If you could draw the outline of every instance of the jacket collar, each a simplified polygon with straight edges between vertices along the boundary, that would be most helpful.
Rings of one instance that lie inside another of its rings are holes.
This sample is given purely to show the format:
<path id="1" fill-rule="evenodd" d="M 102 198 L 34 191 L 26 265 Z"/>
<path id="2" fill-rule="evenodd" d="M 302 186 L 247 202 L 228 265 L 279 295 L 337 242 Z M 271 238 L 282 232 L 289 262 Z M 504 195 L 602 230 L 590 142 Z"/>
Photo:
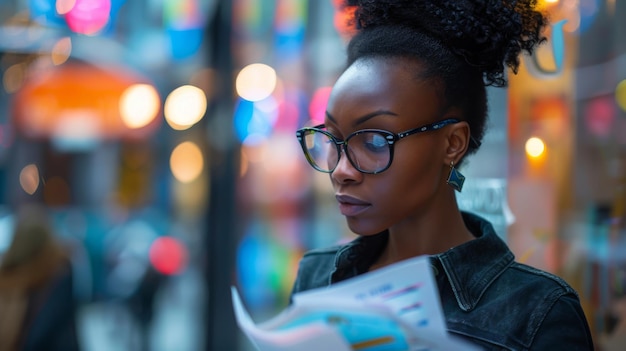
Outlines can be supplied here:
<path id="1" fill-rule="evenodd" d="M 474 214 L 463 212 L 463 219 L 469 229 L 477 238 L 432 257 L 439 260 L 448 278 L 459 306 L 462 310 L 467 311 L 471 310 L 475 307 L 486 290 L 499 275 L 503 273 L 505 269 L 513 263 L 515 257 L 503 240 L 499 238 L 490 222 Z"/>
<path id="2" fill-rule="evenodd" d="M 462 212 L 463 218 L 468 228 L 477 238 L 439 254 L 431 256 L 431 260 L 440 262 L 450 283 L 459 306 L 464 311 L 472 310 L 478 303 L 483 294 L 489 286 L 514 260 L 514 256 L 503 240 L 499 238 L 490 222 L 476 215 L 466 212 Z M 388 232 L 384 231 L 376 235 L 370 236 L 361 236 L 350 242 L 338 251 L 335 258 L 335 269 L 330 278 L 332 283 L 347 279 L 366 272 L 380 254 L 385 246 L 389 236 Z"/>

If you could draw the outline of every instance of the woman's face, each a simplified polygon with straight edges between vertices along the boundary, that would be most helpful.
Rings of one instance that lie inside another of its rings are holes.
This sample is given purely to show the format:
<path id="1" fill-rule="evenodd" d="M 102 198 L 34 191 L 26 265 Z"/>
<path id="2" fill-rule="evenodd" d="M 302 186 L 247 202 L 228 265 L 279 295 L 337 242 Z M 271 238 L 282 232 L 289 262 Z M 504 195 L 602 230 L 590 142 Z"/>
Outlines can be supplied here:
<path id="1" fill-rule="evenodd" d="M 410 224 L 423 215 L 444 188 L 449 166 L 444 163 L 446 144 L 442 130 L 411 135 L 397 142 L 394 147 L 393 161 L 387 170 L 378 174 L 363 174 L 354 168 L 343 152 L 337 167 L 330 176 L 339 204 L 340 211 L 347 219 L 348 225 L 353 232 L 362 235 L 372 235 L 397 225 Z M 420 67 L 418 63 L 402 59 L 369 59 L 357 61 L 344 72 L 334 86 L 329 100 L 325 122 L 328 131 L 341 141 L 355 131 L 365 129 L 381 129 L 397 133 L 442 120 L 440 99 L 432 83 L 415 79 L 415 69 Z"/>

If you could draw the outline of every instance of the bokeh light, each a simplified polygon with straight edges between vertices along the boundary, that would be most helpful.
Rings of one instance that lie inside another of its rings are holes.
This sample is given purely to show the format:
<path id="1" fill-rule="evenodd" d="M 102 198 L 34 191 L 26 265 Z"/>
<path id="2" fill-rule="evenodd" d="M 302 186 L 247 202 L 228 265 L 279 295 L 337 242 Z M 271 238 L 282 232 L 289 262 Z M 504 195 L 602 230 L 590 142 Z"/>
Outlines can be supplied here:
<path id="1" fill-rule="evenodd" d="M 184 130 L 189 128 L 200 121 L 205 115 L 207 107 L 207 101 L 205 93 L 199 88 L 191 85 L 185 85 L 175 89 L 167 96 L 164 107 L 164 114 L 167 122 L 174 130 Z"/>
<path id="2" fill-rule="evenodd" d="M 99 115 L 93 111 L 87 110 L 80 110 L 67 110 L 57 116 L 56 120 L 50 131 L 50 135 L 53 145 L 59 149 L 68 150 L 88 150 L 96 147 L 103 134 Z"/>
<path id="3" fill-rule="evenodd" d="M 280 270 L 275 268 L 284 268 L 284 266 L 276 267 L 274 261 L 277 256 L 274 255 L 276 246 L 276 243 L 266 236 L 260 233 L 259 223 L 254 223 L 257 227 L 250 227 L 240 241 L 237 250 L 237 258 L 238 278 L 240 282 L 243 294 L 248 302 L 253 306 L 260 306 L 269 304 L 273 296 L 272 287 L 269 283 L 271 276 Z"/>
<path id="4" fill-rule="evenodd" d="M 9 66 L 4 73 L 2 81 L 4 89 L 8 93 L 15 93 L 21 88 L 24 83 L 25 78 L 26 74 L 26 64 L 20 63 Z"/>
<path id="5" fill-rule="evenodd" d="M 39 186 L 40 180 L 40 176 L 38 167 L 34 164 L 29 164 L 23 168 L 20 172 L 19 177 L 19 182 L 22 188 L 27 194 L 32 195 L 35 193 Z"/>
<path id="6" fill-rule="evenodd" d="M 234 118 L 235 130 L 240 140 L 244 141 L 252 136 L 269 137 L 278 118 L 279 107 L 275 99 L 271 95 L 269 97 L 258 102 L 253 102 L 243 99 L 239 99 L 235 112 Z"/>
<path id="7" fill-rule="evenodd" d="M 593 23 L 596 19 L 601 5 L 599 0 L 579 0 L 578 3 L 580 15 L 580 20 L 581 22 L 580 27 L 580 31 L 586 31 Z"/>
<path id="8" fill-rule="evenodd" d="M 345 39 L 350 37 L 356 33 L 356 28 L 353 21 L 354 13 L 357 7 L 355 6 L 346 6 L 343 1 L 339 0 L 332 0 L 335 10 L 333 21 L 334 26 L 338 33 Z"/>
<path id="9" fill-rule="evenodd" d="M 269 30 L 271 30 L 272 26 L 275 22 L 275 18 L 274 14 L 275 10 L 274 6 L 267 6 L 262 1 L 256 0 L 240 0 L 238 1 L 233 1 L 233 30 L 237 31 L 237 33 L 246 37 L 257 37 L 261 36 Z"/>
<path id="10" fill-rule="evenodd" d="M 127 88 L 122 94 L 120 98 L 120 113 L 123 123 L 130 128 L 135 129 L 146 126 L 156 118 L 160 108 L 160 99 L 157 91 L 151 84 L 134 84 Z"/>
<path id="11" fill-rule="evenodd" d="M 65 9 L 65 3 L 69 3 L 71 1 L 55 0 L 28 0 L 21 3 L 27 3 L 28 12 L 27 10 L 28 17 L 36 23 L 48 27 L 55 27 L 57 28 L 66 27 L 67 23 L 63 15 L 70 9 Z M 11 12 L 6 7 L 2 10 L 4 11 Z M 57 11 L 66 11 L 62 14 Z M 1 3 L 7 3 L 7 1 L 5 0 Z"/>
<path id="12" fill-rule="evenodd" d="M 278 115 L 273 127 L 273 132 L 282 132 L 293 133 L 301 124 L 300 117 L 301 113 L 300 109 L 308 103 L 309 98 L 298 86 L 283 82 L 284 81 L 278 78 L 276 88 L 272 94 L 272 98 L 275 99 L 278 105 Z"/>
<path id="13" fill-rule="evenodd" d="M 587 103 L 584 109 L 584 119 L 587 129 L 592 135 L 602 137 L 607 137 L 611 132 L 614 126 L 615 114 L 615 105 L 611 97 L 607 95 L 608 96 L 603 96 L 594 98 Z"/>
<path id="14" fill-rule="evenodd" d="M 101 31 L 109 22 L 111 13 L 111 0 L 75 0 L 75 3 L 67 13 L 65 13 L 65 18 L 69 28 L 76 33 L 88 35 L 94 35 Z M 67 6 L 65 4 L 63 10 L 65 10 Z"/>
<path id="15" fill-rule="evenodd" d="M 185 268 L 187 261 L 187 251 L 184 245 L 180 241 L 175 238 L 167 236 L 163 236 L 154 240 L 149 251 L 149 259 L 155 269 L 159 272 L 166 275 L 174 275 L 180 273 Z"/>
<path id="16" fill-rule="evenodd" d="M 71 139 L 73 143 L 80 142 L 82 148 L 91 147 L 94 141 L 113 138 L 144 138 L 155 131 L 158 123 L 153 123 L 141 129 L 130 129 L 120 112 L 120 98 L 131 85 L 147 81 L 138 73 L 119 66 L 96 65 L 83 61 L 72 61 L 56 66 L 51 66 L 47 69 L 42 68 L 38 71 L 31 71 L 34 65 L 30 65 L 28 75 L 32 79 L 26 79 L 13 99 L 12 108 L 12 117 L 17 132 L 30 137 L 41 137 L 66 140 Z"/>
<path id="17" fill-rule="evenodd" d="M 625 79 L 618 83 L 618 84 L 615 90 L 615 98 L 618 105 L 622 110 L 626 112 L 626 79 Z"/>
<path id="18" fill-rule="evenodd" d="M 294 138 L 292 133 L 276 133 L 266 144 L 263 151 L 265 155 L 263 162 L 259 164 L 263 169 L 262 177 L 265 177 L 263 190 L 255 189 L 254 194 L 259 194 L 258 201 L 279 203 L 291 200 L 298 201 L 308 190 L 311 184 L 310 180 L 306 175 L 309 170 L 303 167 L 303 157 L 296 138 Z"/>
<path id="19" fill-rule="evenodd" d="M 266 117 L 269 124 L 273 125 L 276 121 L 278 117 L 278 104 L 276 100 L 273 96 L 268 96 L 267 98 L 254 103 L 255 109 L 262 113 Z"/>
<path id="20" fill-rule="evenodd" d="M 307 6 L 308 0 L 293 0 L 289 1 L 277 1 L 274 19 L 274 50 L 278 59 L 277 64 L 281 66 L 281 61 L 285 61 L 295 59 L 303 52 L 305 39 L 307 16 Z"/>
<path id="21" fill-rule="evenodd" d="M 65 63 L 71 55 L 72 47 L 71 37 L 65 37 L 58 40 L 54 45 L 51 52 L 51 58 L 54 65 L 59 65 Z"/>
<path id="22" fill-rule="evenodd" d="M 554 7 L 559 4 L 559 0 L 540 0 L 538 1 L 537 2 L 537 7 L 538 9 L 543 10 L 549 9 Z"/>
<path id="23" fill-rule="evenodd" d="M 559 17 L 566 21 L 563 27 L 564 32 L 571 33 L 576 33 L 579 29 L 581 22 L 581 17 L 579 7 L 578 0 L 566 0 L 558 2 L 558 13 Z M 557 6 L 551 5 L 552 8 Z"/>
<path id="24" fill-rule="evenodd" d="M 56 0 L 56 10 L 58 14 L 63 15 L 67 14 L 75 5 L 77 0 Z"/>
<path id="25" fill-rule="evenodd" d="M 541 139 L 537 137 L 532 137 L 527 140 L 527 141 L 525 145 L 525 150 L 527 155 L 533 158 L 538 158 L 542 156 L 544 154 L 545 150 L 545 144 L 542 139 Z"/>
<path id="26" fill-rule="evenodd" d="M 612 16 L 616 13 L 615 12 L 616 0 L 607 0 L 606 3 L 607 13 Z"/>
<path id="27" fill-rule="evenodd" d="M 271 95 L 276 86 L 277 78 L 275 70 L 271 67 L 267 65 L 259 63 L 255 63 L 247 66 L 242 69 L 237 76 L 236 81 L 236 91 L 241 98 L 251 101 L 259 101 L 264 99 Z"/>
<path id="28" fill-rule="evenodd" d="M 170 159 L 170 165 L 171 171 L 174 176 L 179 182 L 186 183 L 192 182 L 194 180 L 202 173 L 204 166 L 203 154 L 199 147 L 194 143 L 190 141 L 186 141 L 176 146 L 176 147 L 172 152 Z"/>
<path id="29" fill-rule="evenodd" d="M 314 126 L 323 123 L 325 118 L 326 109 L 332 88 L 333 87 L 322 87 L 316 90 L 313 96 L 309 105 L 309 112 L 311 120 Z"/>

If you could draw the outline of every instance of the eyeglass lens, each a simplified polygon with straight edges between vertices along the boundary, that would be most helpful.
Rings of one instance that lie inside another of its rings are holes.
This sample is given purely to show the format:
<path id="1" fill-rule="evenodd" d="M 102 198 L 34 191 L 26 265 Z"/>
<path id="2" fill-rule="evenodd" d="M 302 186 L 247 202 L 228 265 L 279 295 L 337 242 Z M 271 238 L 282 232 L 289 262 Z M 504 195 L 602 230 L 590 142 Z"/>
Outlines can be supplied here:
<path id="1" fill-rule="evenodd" d="M 348 155 L 350 161 L 354 167 L 363 172 L 374 173 L 384 169 L 389 165 L 391 155 L 390 146 L 384 134 L 377 132 L 366 131 L 357 133 L 352 135 L 346 140 Z M 332 172 L 338 163 L 341 150 L 328 134 L 317 131 L 308 131 L 304 137 L 305 146 L 307 157 L 314 167 L 321 171 L 328 172 Z"/>

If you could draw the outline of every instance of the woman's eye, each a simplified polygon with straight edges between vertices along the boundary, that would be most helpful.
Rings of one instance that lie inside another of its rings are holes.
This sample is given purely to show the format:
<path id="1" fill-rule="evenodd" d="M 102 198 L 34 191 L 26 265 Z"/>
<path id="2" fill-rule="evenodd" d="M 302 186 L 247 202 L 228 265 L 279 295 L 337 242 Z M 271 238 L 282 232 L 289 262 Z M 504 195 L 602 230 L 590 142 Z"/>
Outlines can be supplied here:
<path id="1" fill-rule="evenodd" d="M 369 134 L 365 140 L 364 146 L 370 151 L 377 152 L 382 152 L 387 150 L 388 146 L 388 145 L 387 141 L 385 137 L 379 134 L 375 133 L 367 133 Z"/>

